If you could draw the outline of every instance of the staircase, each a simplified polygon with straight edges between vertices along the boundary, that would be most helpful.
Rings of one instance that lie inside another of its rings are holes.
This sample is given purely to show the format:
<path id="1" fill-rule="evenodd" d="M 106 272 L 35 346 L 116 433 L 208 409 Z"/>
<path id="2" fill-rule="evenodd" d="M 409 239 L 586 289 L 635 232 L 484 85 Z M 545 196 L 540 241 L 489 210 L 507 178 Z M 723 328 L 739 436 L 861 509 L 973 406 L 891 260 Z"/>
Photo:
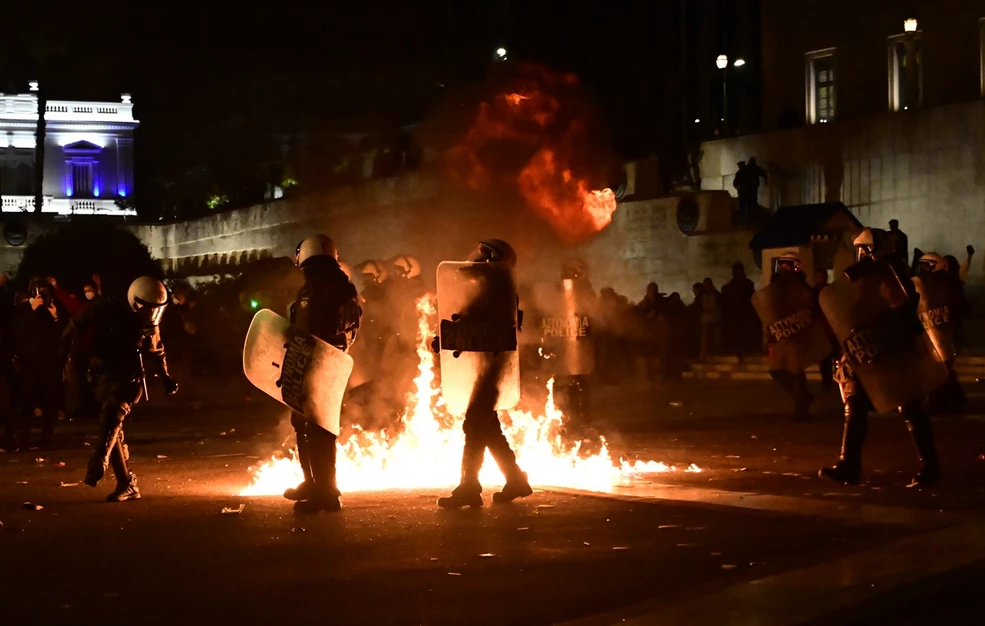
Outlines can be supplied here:
<path id="1" fill-rule="evenodd" d="M 683 372 L 683 377 L 687 379 L 755 380 L 770 380 L 765 356 L 744 356 L 742 362 L 735 356 L 709 357 L 706 363 L 691 362 L 690 371 Z M 957 357 L 954 368 L 961 383 L 975 383 L 979 379 L 985 380 L 985 356 L 969 355 Z M 808 380 L 820 380 L 820 372 L 816 364 L 807 370 Z"/>

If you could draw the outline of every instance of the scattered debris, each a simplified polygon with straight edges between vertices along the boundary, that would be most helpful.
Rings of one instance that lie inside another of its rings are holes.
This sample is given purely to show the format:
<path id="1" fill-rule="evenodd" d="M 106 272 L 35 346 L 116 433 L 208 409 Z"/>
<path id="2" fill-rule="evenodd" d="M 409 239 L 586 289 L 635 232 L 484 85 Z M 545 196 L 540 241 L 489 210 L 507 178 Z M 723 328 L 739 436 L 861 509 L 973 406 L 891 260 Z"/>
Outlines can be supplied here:
<path id="1" fill-rule="evenodd" d="M 84 442 L 83 445 L 85 447 L 91 447 L 91 444 L 88 442 Z"/>
<path id="2" fill-rule="evenodd" d="M 678 528 L 682 527 L 680 525 L 672 524 L 668 524 L 666 525 L 660 525 L 659 524 L 658 529 L 667 529 Z"/>
<path id="3" fill-rule="evenodd" d="M 524 531 L 529 530 L 529 527 L 520 527 L 516 529 L 519 531 Z"/>
<path id="4" fill-rule="evenodd" d="M 748 471 L 748 468 L 744 467 L 742 468 L 733 468 L 732 472 L 733 471 L 738 472 L 744 472 Z"/>
<path id="5" fill-rule="evenodd" d="M 292 534 L 304 533 L 307 530 L 303 527 L 296 527 L 298 528 L 294 528 L 289 532 Z"/>
<path id="6" fill-rule="evenodd" d="M 480 558 L 495 558 L 496 556 L 495 554 L 491 553 L 484 553 L 479 555 Z"/>
<path id="7" fill-rule="evenodd" d="M 437 557 L 432 557 L 431 556 L 430 561 L 437 561 Z"/>
<path id="8" fill-rule="evenodd" d="M 166 459 L 169 457 L 166 455 L 159 454 L 155 456 L 157 459 L 162 460 Z"/>
<path id="9" fill-rule="evenodd" d="M 794 477 L 798 477 L 802 475 L 798 473 L 789 472 L 785 472 L 781 474 L 783 475 L 782 476 Z"/>
<path id="10" fill-rule="evenodd" d="M 537 509 L 553 508 L 557 505 L 553 504 L 541 504 L 534 507 Z"/>
<path id="11" fill-rule="evenodd" d="M 245 508 L 246 504 L 240 504 L 237 508 L 228 507 L 224 507 L 221 512 L 221 514 L 226 515 L 237 515 L 242 513 Z"/>
<path id="12" fill-rule="evenodd" d="M 588 542 L 583 542 L 583 545 L 588 546 L 590 546 L 590 543 Z"/>
<path id="13" fill-rule="evenodd" d="M 758 436 L 756 435 L 751 435 L 751 439 L 758 439 Z"/>
<path id="14" fill-rule="evenodd" d="M 16 484 L 23 485 L 29 484 L 28 483 L 28 481 L 17 481 Z"/>
<path id="15" fill-rule="evenodd" d="M 677 542 L 676 547 L 700 547 L 701 545 L 702 544 L 696 543 L 678 543 Z"/>
<path id="16" fill-rule="evenodd" d="M 630 548 L 626 546 L 615 546 L 611 549 L 614 550 L 627 550 Z"/>
<path id="17" fill-rule="evenodd" d="M 731 459 L 737 459 L 742 458 L 738 455 L 726 455 L 726 458 Z"/>
<path id="18" fill-rule="evenodd" d="M 35 460 L 35 462 L 40 464 L 45 462 L 47 460 L 43 457 L 36 457 Z"/>
<path id="19" fill-rule="evenodd" d="M 233 428 L 229 430 L 230 433 L 234 433 L 236 432 L 235 428 Z"/>
<path id="20" fill-rule="evenodd" d="M 23 508 L 27 510 L 40 511 L 44 508 L 42 505 L 28 502 L 23 503 Z"/>
<path id="21" fill-rule="evenodd" d="M 64 488 L 67 487 L 77 487 L 80 483 L 76 482 L 70 483 L 60 482 L 60 487 Z"/>
<path id="22" fill-rule="evenodd" d="M 220 436 L 227 436 L 227 432 L 225 431 L 219 432 Z"/>
<path id="23" fill-rule="evenodd" d="M 674 401 L 669 403 L 670 406 L 675 408 L 679 408 L 683 407 L 683 403 L 679 401 Z"/>
<path id="24" fill-rule="evenodd" d="M 730 564 L 721 564 L 721 569 L 725 570 L 729 570 L 736 569 L 738 565 Z"/>
<path id="25" fill-rule="evenodd" d="M 448 575 L 451 576 L 461 576 L 461 573 L 455 572 L 448 572 Z"/>

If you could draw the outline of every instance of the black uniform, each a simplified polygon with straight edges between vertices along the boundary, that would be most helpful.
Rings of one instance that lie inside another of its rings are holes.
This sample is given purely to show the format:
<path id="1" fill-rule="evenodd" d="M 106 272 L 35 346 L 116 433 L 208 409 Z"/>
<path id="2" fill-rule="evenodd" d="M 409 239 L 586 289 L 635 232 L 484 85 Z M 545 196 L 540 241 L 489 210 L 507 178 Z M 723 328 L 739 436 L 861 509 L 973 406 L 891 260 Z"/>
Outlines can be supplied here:
<path id="1" fill-rule="evenodd" d="M 345 352 L 355 339 L 362 311 L 359 305 L 356 289 L 335 259 L 328 256 L 316 256 L 308 259 L 302 267 L 305 280 L 292 310 L 291 321 L 296 330 L 312 335 Z M 284 495 L 292 499 L 313 502 L 312 508 L 340 509 L 339 500 L 340 493 L 336 483 L 336 436 L 295 412 L 292 416 L 292 423 L 297 435 L 298 454 L 306 483 Z"/>
<path id="2" fill-rule="evenodd" d="M 140 497 L 136 487 L 136 478 L 127 465 L 129 454 L 124 438 L 123 423 L 133 407 L 143 398 L 146 378 L 156 375 L 161 377 L 166 392 L 170 395 L 176 392 L 179 386 L 169 376 L 165 351 L 158 327 L 146 321 L 140 313 L 132 311 L 125 301 L 106 299 L 87 308 L 82 315 L 69 325 L 63 338 L 62 354 L 68 354 L 71 344 L 90 330 L 94 331 L 88 366 L 88 375 L 94 396 L 100 405 L 100 437 L 90 461 L 84 483 L 94 487 L 102 477 L 107 467 L 111 465 L 117 481 L 117 489 L 109 496 L 109 500 L 122 500 Z"/>
<path id="3" fill-rule="evenodd" d="M 873 407 L 861 383 L 858 379 L 846 355 L 842 355 L 836 365 L 835 380 L 839 385 L 844 404 L 845 421 L 840 459 L 835 466 L 821 469 L 820 475 L 842 482 L 857 484 L 860 480 L 862 451 L 868 428 L 868 416 Z M 920 469 L 910 486 L 920 486 L 934 483 L 939 479 L 940 470 L 930 417 L 923 407 L 923 398 L 919 398 L 897 409 L 905 420 L 914 442 L 920 463 Z M 904 278 L 908 275 L 907 268 L 896 258 L 885 261 L 864 260 L 846 271 L 866 272 L 866 264 L 884 263 L 889 262 L 898 276 L 903 277 L 902 283 L 908 294 L 907 304 L 894 312 L 894 318 L 885 322 L 911 328 L 914 334 L 922 333 L 923 329 L 916 313 L 918 298 L 912 282 Z"/>
<path id="4" fill-rule="evenodd" d="M 498 382 L 506 363 L 503 359 L 497 361 L 479 376 L 465 414 L 463 429 L 465 436 L 461 472 L 461 482 L 453 491 L 450 497 L 439 498 L 438 505 L 445 508 L 482 505 L 479 475 L 487 448 L 506 480 L 503 491 L 494 494 L 493 499 L 497 502 L 507 502 L 530 495 L 532 491 L 526 475 L 517 464 L 515 454 L 503 433 L 498 413 L 495 408 L 499 395 Z M 462 316 L 467 318 L 471 316 L 482 317 L 480 312 L 487 308 L 481 297 L 469 307 L 473 313 L 465 312 Z M 431 346 L 436 352 L 440 350 L 440 342 L 437 337 Z M 518 311 L 518 331 L 522 326 L 522 311 Z"/>
<path id="5" fill-rule="evenodd" d="M 768 372 L 772 380 L 794 401 L 794 409 L 791 419 L 796 421 L 809 419 L 810 415 L 810 408 L 814 399 L 808 388 L 808 382 L 805 370 L 796 373 L 780 369 L 772 369 Z M 782 285 L 808 286 L 805 274 L 799 270 L 780 270 L 773 278 L 774 282 L 787 281 Z M 822 315 L 817 311 L 819 318 L 824 319 Z"/>

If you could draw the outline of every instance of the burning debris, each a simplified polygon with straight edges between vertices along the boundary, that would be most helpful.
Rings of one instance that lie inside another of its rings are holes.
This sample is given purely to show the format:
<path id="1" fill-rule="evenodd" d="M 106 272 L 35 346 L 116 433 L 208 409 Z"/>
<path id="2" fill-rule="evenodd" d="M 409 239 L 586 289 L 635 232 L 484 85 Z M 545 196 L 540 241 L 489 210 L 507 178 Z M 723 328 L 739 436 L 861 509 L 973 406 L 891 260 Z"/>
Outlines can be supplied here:
<path id="1" fill-rule="evenodd" d="M 604 187 L 608 160 L 599 156 L 607 153 L 596 145 L 592 111 L 579 91 L 578 78 L 571 74 L 560 74 L 537 65 L 525 65 L 520 68 L 521 76 L 510 82 L 509 87 L 480 104 L 476 117 L 463 142 L 452 151 L 453 172 L 476 191 L 495 183 L 515 186 L 530 209 L 554 228 L 563 244 L 573 245 L 586 240 L 598 233 L 610 223 L 617 204 L 613 190 Z"/>
<path id="2" fill-rule="evenodd" d="M 407 408 L 402 418 L 402 429 L 398 433 L 362 431 L 358 428 L 339 449 L 338 476 L 340 487 L 347 491 L 454 487 L 459 471 L 464 440 L 461 416 L 450 416 L 444 407 L 434 369 L 434 359 L 430 347 L 436 310 L 433 296 L 427 294 L 416 302 L 419 315 L 418 340 L 419 366 L 413 393 L 409 394 Z M 504 421 L 504 432 L 533 485 L 569 487 L 604 492 L 637 475 L 678 471 L 675 467 L 653 461 L 614 460 L 603 437 L 594 453 L 586 454 L 580 442 L 568 444 L 562 438 L 565 417 L 554 405 L 553 380 L 548 382 L 548 397 L 543 415 L 515 410 L 509 411 L 509 419 Z M 279 495 L 304 480 L 294 449 L 251 467 L 252 481 L 240 496 Z M 490 457 L 484 464 L 480 479 L 484 485 L 502 485 L 504 480 Z M 692 465 L 683 471 L 700 472 L 698 466 Z"/>

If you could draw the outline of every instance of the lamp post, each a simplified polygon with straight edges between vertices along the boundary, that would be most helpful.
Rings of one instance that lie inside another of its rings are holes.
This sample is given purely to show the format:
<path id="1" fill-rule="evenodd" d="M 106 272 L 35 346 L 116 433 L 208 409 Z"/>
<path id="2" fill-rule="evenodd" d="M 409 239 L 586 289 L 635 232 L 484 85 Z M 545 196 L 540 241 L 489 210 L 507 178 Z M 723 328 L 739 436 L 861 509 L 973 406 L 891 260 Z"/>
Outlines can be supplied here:
<path id="1" fill-rule="evenodd" d="M 905 101 L 903 108 L 907 109 L 912 105 L 915 109 L 919 104 L 919 71 L 917 53 L 917 39 L 918 21 L 916 17 L 911 15 L 905 19 L 903 24 L 904 28 L 905 66 L 904 71 L 905 81 L 905 87 L 904 91 Z"/>
<path id="2" fill-rule="evenodd" d="M 721 135 L 725 136 L 727 124 L 727 77 L 728 57 L 724 54 L 720 54 L 716 60 L 716 65 L 722 73 L 722 103 L 721 126 Z"/>

